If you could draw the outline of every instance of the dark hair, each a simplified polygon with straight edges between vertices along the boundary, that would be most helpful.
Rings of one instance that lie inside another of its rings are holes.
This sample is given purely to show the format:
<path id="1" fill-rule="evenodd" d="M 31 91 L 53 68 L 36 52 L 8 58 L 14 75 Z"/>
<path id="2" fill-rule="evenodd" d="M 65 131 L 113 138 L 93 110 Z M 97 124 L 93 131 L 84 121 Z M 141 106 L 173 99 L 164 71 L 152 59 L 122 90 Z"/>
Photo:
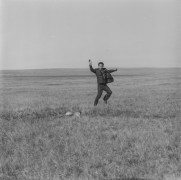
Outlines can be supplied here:
<path id="1" fill-rule="evenodd" d="M 104 63 L 103 62 L 99 62 L 98 65 L 98 67 L 101 63 L 104 67 Z"/>

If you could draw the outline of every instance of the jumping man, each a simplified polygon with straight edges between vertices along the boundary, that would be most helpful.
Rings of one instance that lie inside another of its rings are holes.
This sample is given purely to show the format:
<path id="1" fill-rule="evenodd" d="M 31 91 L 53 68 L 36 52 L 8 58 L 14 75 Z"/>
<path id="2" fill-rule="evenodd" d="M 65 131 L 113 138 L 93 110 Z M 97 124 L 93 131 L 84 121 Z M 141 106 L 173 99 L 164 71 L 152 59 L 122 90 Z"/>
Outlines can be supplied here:
<path id="1" fill-rule="evenodd" d="M 106 104 L 112 93 L 111 89 L 107 86 L 107 83 L 110 83 L 114 81 L 114 80 L 111 74 L 109 74 L 115 71 L 117 71 L 117 69 L 107 70 L 108 69 L 104 68 L 104 64 L 103 62 L 99 62 L 98 64 L 98 68 L 94 69 L 92 66 L 92 62 L 93 61 L 89 60 L 89 64 L 90 70 L 91 71 L 96 74 L 97 78 L 97 82 L 98 92 L 97 96 L 94 102 L 94 106 L 95 106 L 99 103 L 98 102 L 102 95 L 104 89 L 104 92 L 105 90 L 107 94 L 105 95 L 103 99 Z"/>

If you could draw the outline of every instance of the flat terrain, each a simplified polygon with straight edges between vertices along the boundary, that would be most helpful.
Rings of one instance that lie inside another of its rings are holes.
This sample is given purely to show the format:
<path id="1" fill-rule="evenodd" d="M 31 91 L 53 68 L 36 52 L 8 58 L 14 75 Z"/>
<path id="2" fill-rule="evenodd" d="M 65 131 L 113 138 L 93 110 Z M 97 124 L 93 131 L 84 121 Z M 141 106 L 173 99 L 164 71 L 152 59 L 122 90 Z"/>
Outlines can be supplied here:
<path id="1" fill-rule="evenodd" d="M 90 73 L 88 69 L 61 69 L 39 70 L 7 71 L 0 71 L 0 180 L 45 180 L 76 179 L 80 180 L 93 179 L 109 180 L 112 179 L 165 179 L 166 176 L 171 177 L 177 177 L 181 175 L 181 81 L 181 69 L 177 68 L 169 69 L 121 69 L 114 74 L 115 82 L 109 85 L 113 92 L 113 94 L 107 106 L 103 103 L 102 99 L 97 107 L 93 107 L 93 102 L 96 95 L 96 79 L 94 75 Z M 68 117 L 64 115 L 68 111 L 74 112 L 82 111 L 80 118 L 74 116 Z"/>

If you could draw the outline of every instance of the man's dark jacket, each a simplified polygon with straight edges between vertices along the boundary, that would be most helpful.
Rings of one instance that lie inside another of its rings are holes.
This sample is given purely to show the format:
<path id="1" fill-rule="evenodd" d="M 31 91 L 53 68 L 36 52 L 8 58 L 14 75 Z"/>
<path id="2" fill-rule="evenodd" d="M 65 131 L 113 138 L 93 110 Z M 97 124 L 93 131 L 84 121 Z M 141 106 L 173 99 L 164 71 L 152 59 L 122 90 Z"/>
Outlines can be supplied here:
<path id="1" fill-rule="evenodd" d="M 97 78 L 97 83 L 100 84 L 105 84 L 113 82 L 114 80 L 111 74 L 109 74 L 117 70 L 108 70 L 105 68 L 104 67 L 101 71 L 99 68 L 94 69 L 90 64 L 89 68 L 90 66 L 90 71 L 91 71 L 96 74 Z"/>

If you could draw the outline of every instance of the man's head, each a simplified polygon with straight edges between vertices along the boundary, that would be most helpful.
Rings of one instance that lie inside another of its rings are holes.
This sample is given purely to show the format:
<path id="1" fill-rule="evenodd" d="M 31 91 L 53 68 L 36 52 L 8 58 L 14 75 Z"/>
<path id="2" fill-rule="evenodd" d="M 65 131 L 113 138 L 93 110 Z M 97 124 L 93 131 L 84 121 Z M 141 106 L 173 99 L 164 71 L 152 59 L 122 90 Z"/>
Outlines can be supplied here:
<path id="1" fill-rule="evenodd" d="M 104 63 L 103 62 L 99 62 L 98 64 L 98 68 L 101 69 L 104 67 Z"/>

